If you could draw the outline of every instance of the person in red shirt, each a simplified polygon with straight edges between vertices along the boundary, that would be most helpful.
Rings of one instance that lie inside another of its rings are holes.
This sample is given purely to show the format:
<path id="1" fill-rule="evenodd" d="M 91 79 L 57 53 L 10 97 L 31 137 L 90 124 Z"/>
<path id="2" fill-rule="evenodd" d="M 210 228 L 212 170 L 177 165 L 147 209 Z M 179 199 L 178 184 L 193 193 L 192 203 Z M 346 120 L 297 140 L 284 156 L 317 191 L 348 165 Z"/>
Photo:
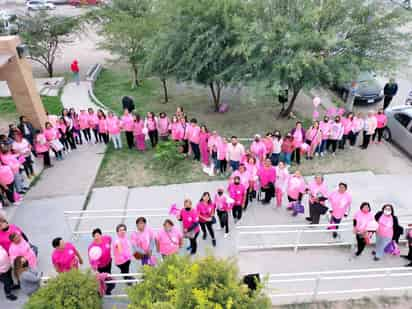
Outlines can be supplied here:
<path id="1" fill-rule="evenodd" d="M 80 80 L 79 69 L 78 61 L 77 60 L 73 60 L 73 62 L 71 64 L 71 70 L 73 74 L 74 78 L 75 81 L 77 86 L 81 85 L 80 84 Z"/>

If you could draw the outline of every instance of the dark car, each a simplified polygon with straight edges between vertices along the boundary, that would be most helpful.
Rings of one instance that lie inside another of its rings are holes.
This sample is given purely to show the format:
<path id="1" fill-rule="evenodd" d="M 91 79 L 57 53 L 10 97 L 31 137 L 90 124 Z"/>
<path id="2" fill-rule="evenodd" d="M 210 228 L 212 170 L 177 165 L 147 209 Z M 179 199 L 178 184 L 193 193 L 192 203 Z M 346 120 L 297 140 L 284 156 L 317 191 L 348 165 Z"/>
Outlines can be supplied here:
<path id="1" fill-rule="evenodd" d="M 381 101 L 383 98 L 383 88 L 376 79 L 374 74 L 367 72 L 361 72 L 356 80 L 357 86 L 354 103 L 357 104 L 372 104 Z M 341 95 L 343 100 L 347 101 L 346 100 L 350 91 L 351 83 L 342 83 L 344 84 L 337 85 L 336 88 Z"/>

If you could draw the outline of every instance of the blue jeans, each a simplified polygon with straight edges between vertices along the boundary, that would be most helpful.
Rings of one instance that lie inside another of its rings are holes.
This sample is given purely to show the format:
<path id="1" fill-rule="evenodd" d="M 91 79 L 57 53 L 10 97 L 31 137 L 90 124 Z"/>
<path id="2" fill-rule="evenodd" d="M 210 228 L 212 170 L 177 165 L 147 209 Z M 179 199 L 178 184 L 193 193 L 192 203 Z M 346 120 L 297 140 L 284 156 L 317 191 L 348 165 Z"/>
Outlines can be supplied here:
<path id="1" fill-rule="evenodd" d="M 271 159 L 270 157 L 273 166 L 277 166 L 279 161 L 280 154 L 278 153 L 272 153 L 271 155 Z"/>
<path id="2" fill-rule="evenodd" d="M 240 165 L 239 161 L 234 161 L 230 160 L 230 164 L 232 171 L 235 171 L 239 169 L 239 165 Z"/>
<path id="3" fill-rule="evenodd" d="M 291 153 L 286 153 L 282 152 L 282 155 L 281 153 L 284 162 L 286 163 L 284 164 L 291 165 Z"/>
<path id="4" fill-rule="evenodd" d="M 73 74 L 75 82 L 76 82 L 76 85 L 79 85 L 80 83 L 80 76 L 79 72 L 74 72 Z"/>
<path id="5" fill-rule="evenodd" d="M 326 147 L 327 143 L 327 140 L 322 140 L 321 142 L 316 148 L 315 152 L 320 154 L 321 153 L 325 152 Z"/>
<path id="6" fill-rule="evenodd" d="M 388 237 L 382 237 L 376 234 L 376 249 L 375 247 L 376 255 L 374 255 L 378 258 L 382 258 L 384 254 L 384 250 L 387 245 L 392 241 L 392 238 Z"/>

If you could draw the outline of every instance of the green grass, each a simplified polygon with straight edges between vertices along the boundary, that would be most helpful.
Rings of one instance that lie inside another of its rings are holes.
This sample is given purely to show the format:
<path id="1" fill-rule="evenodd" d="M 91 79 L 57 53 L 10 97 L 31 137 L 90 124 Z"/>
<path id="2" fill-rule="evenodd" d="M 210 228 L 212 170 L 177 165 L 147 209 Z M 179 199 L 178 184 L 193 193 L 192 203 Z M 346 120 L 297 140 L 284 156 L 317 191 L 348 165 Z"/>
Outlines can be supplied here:
<path id="1" fill-rule="evenodd" d="M 16 105 L 11 97 L 9 98 L 0 98 L 0 117 L 7 117 L 8 119 L 13 118 L 18 118 L 19 114 L 18 116 L 16 109 Z M 61 114 L 62 104 L 59 96 L 42 96 L 41 98 L 44 106 L 47 111 L 51 114 Z"/>

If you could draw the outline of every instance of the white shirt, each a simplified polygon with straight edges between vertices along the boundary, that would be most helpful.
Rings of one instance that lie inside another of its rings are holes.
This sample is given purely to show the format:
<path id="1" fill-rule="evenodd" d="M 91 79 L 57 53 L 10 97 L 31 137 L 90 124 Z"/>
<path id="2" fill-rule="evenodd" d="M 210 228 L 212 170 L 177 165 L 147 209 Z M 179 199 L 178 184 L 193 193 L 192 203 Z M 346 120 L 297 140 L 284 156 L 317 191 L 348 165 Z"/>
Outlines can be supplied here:
<path id="1" fill-rule="evenodd" d="M 11 267 L 11 265 L 9 257 L 7 252 L 1 245 L 0 247 L 0 274 L 6 273 Z"/>
<path id="2" fill-rule="evenodd" d="M 242 157 L 245 152 L 244 146 L 242 144 L 238 143 L 234 146 L 233 145 L 231 142 L 229 145 L 228 143 L 228 159 L 231 161 L 240 161 Z"/>

